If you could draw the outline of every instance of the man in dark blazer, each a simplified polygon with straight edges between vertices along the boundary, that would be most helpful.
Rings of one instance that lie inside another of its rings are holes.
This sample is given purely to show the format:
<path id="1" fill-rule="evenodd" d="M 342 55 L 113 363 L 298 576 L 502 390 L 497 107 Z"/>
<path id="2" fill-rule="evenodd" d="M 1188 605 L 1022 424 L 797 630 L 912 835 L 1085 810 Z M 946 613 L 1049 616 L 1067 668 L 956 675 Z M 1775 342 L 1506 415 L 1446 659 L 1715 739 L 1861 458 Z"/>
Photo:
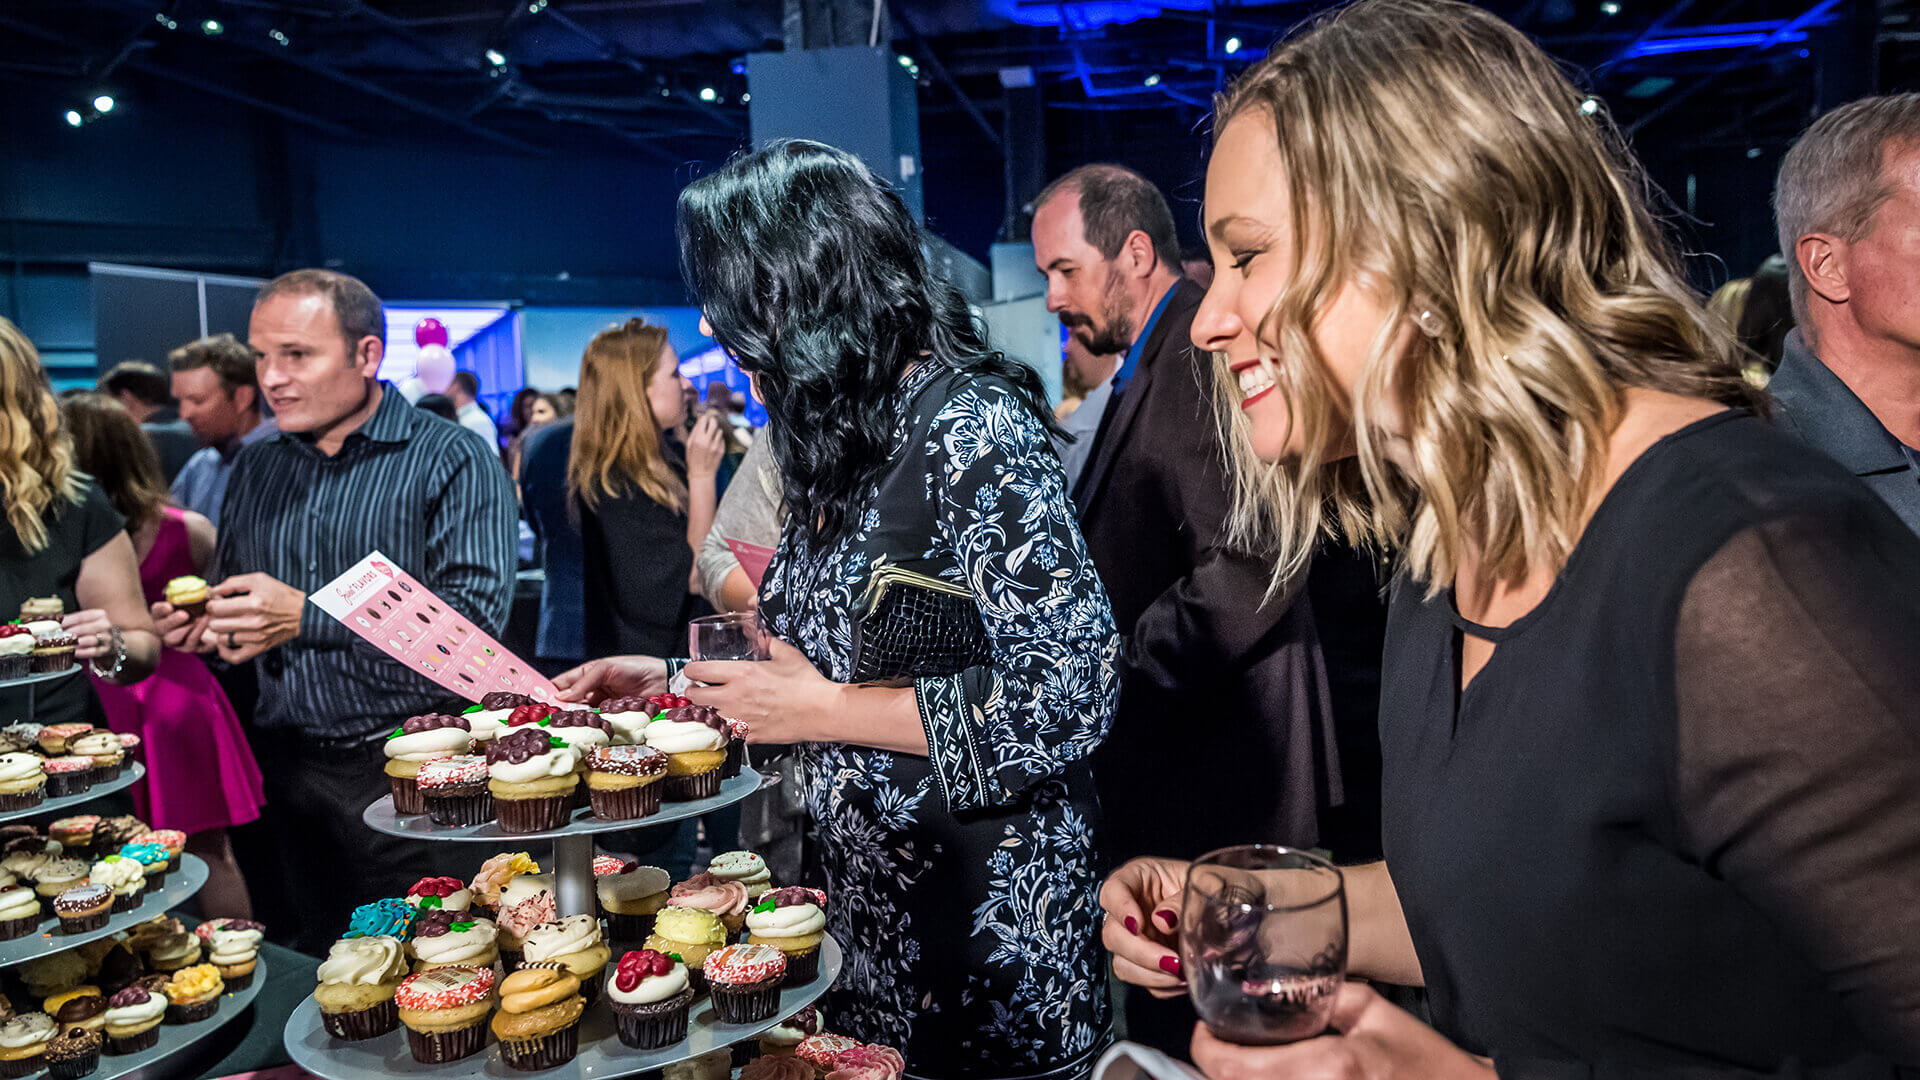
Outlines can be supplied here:
<path id="1" fill-rule="evenodd" d="M 1048 280 L 1048 307 L 1093 353 L 1124 353 L 1085 468 L 1072 488 L 1083 532 L 1108 591 L 1123 640 L 1121 696 L 1111 734 L 1093 760 L 1106 823 L 1100 850 L 1114 864 L 1144 854 L 1189 858 L 1222 845 L 1258 842 L 1314 847 L 1329 842 L 1322 818 L 1345 802 L 1332 699 L 1306 580 L 1288 584 L 1268 598 L 1272 561 L 1225 540 L 1231 492 L 1212 394 L 1212 359 L 1193 348 L 1188 335 L 1204 291 L 1184 278 L 1171 215 L 1161 193 L 1140 175 L 1117 165 L 1089 165 L 1051 183 L 1034 204 L 1035 259 Z M 1184 1058 L 1193 1016 L 1185 1002 L 1156 1003 L 1142 994 L 1128 998 L 1129 1035 Z M 1378 857 L 1376 793 L 1373 834 L 1351 857 Z"/>

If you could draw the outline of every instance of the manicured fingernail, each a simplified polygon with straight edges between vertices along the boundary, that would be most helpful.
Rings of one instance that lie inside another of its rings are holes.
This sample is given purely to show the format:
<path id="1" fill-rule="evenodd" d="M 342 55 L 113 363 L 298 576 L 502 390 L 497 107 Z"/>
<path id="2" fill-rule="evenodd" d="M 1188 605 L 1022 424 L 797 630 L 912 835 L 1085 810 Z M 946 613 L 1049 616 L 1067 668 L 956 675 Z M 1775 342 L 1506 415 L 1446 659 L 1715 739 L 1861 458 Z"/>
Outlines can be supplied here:
<path id="1" fill-rule="evenodd" d="M 1155 912 L 1155 917 L 1161 920 L 1165 925 L 1168 931 L 1173 931 L 1177 925 L 1177 921 L 1173 912 L 1167 909 L 1163 909 Z"/>
<path id="2" fill-rule="evenodd" d="M 1181 977 L 1181 965 L 1177 956 L 1170 954 L 1161 958 L 1159 965 L 1164 972 L 1175 977 Z"/>
<path id="3" fill-rule="evenodd" d="M 1124 920 L 1124 924 L 1130 934 L 1138 935 L 1138 924 L 1136 919 L 1131 916 L 1127 916 Z"/>

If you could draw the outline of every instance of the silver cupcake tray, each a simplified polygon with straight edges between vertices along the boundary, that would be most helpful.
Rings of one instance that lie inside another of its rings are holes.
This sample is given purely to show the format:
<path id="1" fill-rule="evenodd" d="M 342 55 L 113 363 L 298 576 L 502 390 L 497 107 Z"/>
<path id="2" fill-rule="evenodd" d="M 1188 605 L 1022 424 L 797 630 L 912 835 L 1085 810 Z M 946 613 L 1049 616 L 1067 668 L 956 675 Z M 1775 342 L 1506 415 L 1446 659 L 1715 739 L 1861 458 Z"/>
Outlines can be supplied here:
<path id="1" fill-rule="evenodd" d="M 141 904 L 133 911 L 110 916 L 106 924 L 99 929 L 76 934 L 63 934 L 57 917 L 44 917 L 34 933 L 8 941 L 0 941 L 0 967 L 6 967 L 68 950 L 89 942 L 128 930 L 141 923 L 165 914 L 172 908 L 193 896 L 204 886 L 208 876 L 207 866 L 192 854 L 182 854 L 178 868 L 170 873 L 162 885 L 150 894 L 143 890 Z"/>
<path id="2" fill-rule="evenodd" d="M 77 673 L 80 669 L 80 665 L 76 663 L 58 671 L 34 673 L 14 678 L 0 679 L 0 690 L 28 686 L 60 679 Z"/>
<path id="3" fill-rule="evenodd" d="M 54 815 L 73 807 L 81 806 L 128 787 L 146 776 L 144 766 L 138 762 L 128 762 L 119 777 L 112 780 L 95 784 L 86 791 L 76 795 L 45 798 L 39 805 L 26 809 L 0 812 L 0 823 L 46 815 Z"/>
<path id="4" fill-rule="evenodd" d="M 663 802 L 658 813 L 644 817 L 610 821 L 597 818 L 589 808 L 573 812 L 567 824 L 558 829 L 528 833 L 510 833 L 502 830 L 497 820 L 466 827 L 448 827 L 435 824 L 427 815 L 395 815 L 391 796 L 382 796 L 363 811 L 363 822 L 376 831 L 395 836 L 433 841 L 480 842 L 509 845 L 567 837 L 645 829 L 698 817 L 741 801 L 767 783 L 760 772 L 744 765 L 739 776 L 723 781 L 719 793 L 706 799 Z"/>
<path id="5" fill-rule="evenodd" d="M 109 1080 L 137 1074 L 192 1046 L 245 1013 L 265 984 L 267 977 L 267 965 L 265 959 L 258 959 L 251 983 L 246 989 L 225 994 L 220 1000 L 218 1011 L 206 1020 L 188 1024 L 161 1023 L 156 1046 L 128 1055 L 102 1054 L 98 1071 L 88 1074 L 87 1080 Z M 148 1075 L 157 1076 L 169 1075 L 163 1066 Z"/>
<path id="6" fill-rule="evenodd" d="M 830 936 L 822 940 L 819 977 L 805 984 L 783 988 L 773 1018 L 752 1024 L 727 1024 L 719 1022 L 709 996 L 697 996 L 691 1006 L 688 1038 L 661 1050 L 634 1050 L 621 1043 L 615 1033 L 613 1016 L 604 992 L 581 1020 L 579 1055 L 566 1065 L 538 1072 L 521 1072 L 504 1064 L 497 1043 L 490 1040 L 486 1049 L 459 1062 L 425 1066 L 412 1059 L 405 1028 L 374 1039 L 350 1042 L 335 1039 L 325 1032 L 317 1005 L 310 996 L 294 1011 L 286 1026 L 284 1042 L 295 1064 L 325 1080 L 368 1080 L 396 1076 L 434 1077 L 443 1080 L 515 1080 L 532 1077 L 596 1080 L 631 1076 L 689 1059 L 754 1038 L 819 999 L 834 984 L 844 961 L 837 943 Z"/>

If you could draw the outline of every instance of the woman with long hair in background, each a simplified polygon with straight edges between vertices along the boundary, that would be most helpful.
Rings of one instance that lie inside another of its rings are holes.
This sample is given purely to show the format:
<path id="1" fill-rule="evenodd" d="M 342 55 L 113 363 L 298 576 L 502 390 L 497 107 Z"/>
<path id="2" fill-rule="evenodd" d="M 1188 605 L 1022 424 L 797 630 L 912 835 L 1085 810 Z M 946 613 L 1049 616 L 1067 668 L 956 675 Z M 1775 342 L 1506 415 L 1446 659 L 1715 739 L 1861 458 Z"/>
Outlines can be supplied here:
<path id="1" fill-rule="evenodd" d="M 1439 0 L 1364 0 L 1320 18 L 1250 69 L 1219 102 L 1203 215 L 1219 272 L 1192 327 L 1195 345 L 1222 357 L 1221 385 L 1240 452 L 1241 526 L 1280 543 L 1277 578 L 1296 571 L 1331 518 L 1397 559 L 1380 709 L 1385 862 L 1347 870 L 1352 973 L 1428 988 L 1433 1029 L 1350 982 L 1331 1000 L 1331 1033 L 1281 1047 L 1231 1046 L 1196 1028 L 1193 1057 L 1216 1080 L 1262 1077 L 1871 1077 L 1920 1062 L 1920 540 L 1850 474 L 1765 422 L 1739 372 L 1732 332 L 1703 308 L 1645 200 L 1646 181 L 1616 132 L 1536 45 L 1486 10 Z M 1178 911 L 1183 864 L 1136 859 L 1104 886 L 1105 936 L 1121 978 L 1170 994 L 1186 990 L 1162 910 Z"/>
<path id="2" fill-rule="evenodd" d="M 206 910 L 249 919 L 251 901 L 229 841 L 228 828 L 258 819 L 264 798 L 260 774 L 234 708 L 200 656 L 164 648 L 153 676 L 126 688 L 94 679 L 112 730 L 141 735 L 148 776 L 132 790 L 137 813 L 156 827 L 188 833 L 188 849 L 207 863 Z M 61 408 L 73 441 L 75 462 L 89 473 L 122 518 L 139 562 L 140 586 L 148 604 L 164 600 L 170 579 L 207 574 L 213 555 L 216 529 L 205 516 L 171 506 L 157 457 L 144 433 L 119 404 L 97 393 L 82 393 L 63 400 Z"/>

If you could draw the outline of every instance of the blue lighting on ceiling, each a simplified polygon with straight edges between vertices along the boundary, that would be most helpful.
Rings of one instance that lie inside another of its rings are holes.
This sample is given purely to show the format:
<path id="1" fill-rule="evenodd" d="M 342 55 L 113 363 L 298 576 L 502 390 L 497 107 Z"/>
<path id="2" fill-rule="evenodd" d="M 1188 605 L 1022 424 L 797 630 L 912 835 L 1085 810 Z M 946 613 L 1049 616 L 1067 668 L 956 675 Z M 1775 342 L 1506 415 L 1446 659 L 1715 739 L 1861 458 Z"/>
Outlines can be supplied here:
<path id="1" fill-rule="evenodd" d="M 1140 19 L 1156 17 L 1166 10 L 1203 11 L 1208 9 L 1207 0 L 1064 0 L 988 0 L 987 8 L 994 14 L 1017 24 L 1033 26 L 1058 26 L 1084 31 L 1107 25 L 1129 23 Z"/>
<path id="2" fill-rule="evenodd" d="M 1795 30 L 1781 30 L 1769 32 L 1734 33 L 1665 38 L 1638 42 L 1626 54 L 1628 58 L 1691 52 L 1745 48 L 1776 44 L 1802 42 L 1808 39 L 1806 32 Z"/>

